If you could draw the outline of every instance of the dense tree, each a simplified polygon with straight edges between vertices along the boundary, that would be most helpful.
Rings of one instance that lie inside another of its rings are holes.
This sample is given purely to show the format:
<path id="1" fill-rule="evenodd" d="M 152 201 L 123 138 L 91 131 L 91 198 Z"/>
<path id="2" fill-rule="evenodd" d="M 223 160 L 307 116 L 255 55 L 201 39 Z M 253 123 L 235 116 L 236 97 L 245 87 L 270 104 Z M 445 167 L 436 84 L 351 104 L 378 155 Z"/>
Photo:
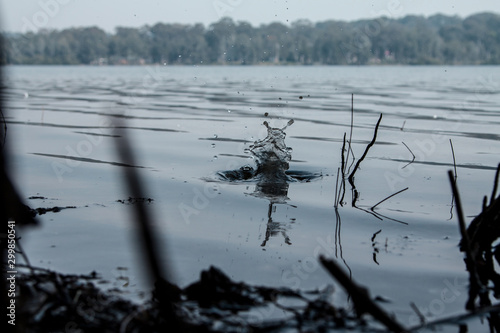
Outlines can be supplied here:
<path id="1" fill-rule="evenodd" d="M 229 18 L 224 18 L 206 27 L 201 24 L 190 25 L 160 23 L 139 28 L 118 27 L 112 35 L 96 27 L 66 29 L 61 31 L 53 30 L 41 30 L 36 33 L 30 32 L 23 34 L 7 33 L 2 36 L 5 48 L 0 55 L 0 62 L 10 64 L 130 64 L 158 63 L 169 64 L 258 64 L 262 63 L 279 64 L 382 64 L 500 64 L 500 15 L 492 13 L 481 13 L 462 19 L 456 16 L 435 15 L 428 18 L 420 16 L 408 16 L 399 19 L 381 18 L 348 22 L 330 20 L 313 24 L 307 20 L 299 20 L 290 24 L 272 23 L 255 27 L 246 22 L 235 22 Z"/>

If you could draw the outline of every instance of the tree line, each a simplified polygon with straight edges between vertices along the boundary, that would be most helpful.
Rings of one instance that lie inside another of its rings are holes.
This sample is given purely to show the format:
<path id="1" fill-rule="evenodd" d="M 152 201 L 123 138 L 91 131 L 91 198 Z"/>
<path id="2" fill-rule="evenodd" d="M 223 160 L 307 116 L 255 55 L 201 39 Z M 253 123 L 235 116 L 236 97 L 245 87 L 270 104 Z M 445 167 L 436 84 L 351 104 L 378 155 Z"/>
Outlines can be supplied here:
<path id="1" fill-rule="evenodd" d="M 73 28 L 61 30 L 42 30 L 36 33 L 5 33 L 1 36 L 4 46 L 0 55 L 0 63 L 5 64 L 174 64 L 196 65 L 205 64 L 233 64 L 244 65 L 267 64 L 324 64 L 328 65 L 401 64 L 500 64 L 500 15 L 493 13 L 479 13 L 463 19 L 456 16 L 435 15 L 427 18 L 420 16 L 407 16 L 398 20 L 385 17 L 349 22 L 332 20 L 315 23 L 305 20 L 299 20 L 287 25 L 280 23 L 271 23 L 255 27 L 246 22 L 235 22 L 229 18 L 224 18 L 206 27 L 201 24 L 170 24 L 160 23 L 139 28 L 118 27 L 112 35 L 97 27 Z"/>

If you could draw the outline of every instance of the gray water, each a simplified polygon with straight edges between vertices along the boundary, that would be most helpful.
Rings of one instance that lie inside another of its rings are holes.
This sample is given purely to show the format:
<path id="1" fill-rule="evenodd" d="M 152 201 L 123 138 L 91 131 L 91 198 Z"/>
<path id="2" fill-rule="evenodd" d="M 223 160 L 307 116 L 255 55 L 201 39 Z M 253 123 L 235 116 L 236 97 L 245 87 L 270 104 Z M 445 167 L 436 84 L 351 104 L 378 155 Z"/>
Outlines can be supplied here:
<path id="1" fill-rule="evenodd" d="M 409 304 L 414 302 L 429 321 L 464 311 L 468 278 L 458 244 L 460 238 L 446 171 L 454 168 L 450 138 L 454 148 L 458 184 L 468 221 L 480 211 L 483 196 L 491 194 L 496 166 L 500 161 L 500 67 L 49 67 L 41 67 L 7 67 L 7 141 L 11 154 L 11 167 L 20 192 L 31 207 L 74 206 L 78 207 L 40 216 L 41 227 L 23 232 L 23 244 L 32 264 L 68 273 L 99 272 L 106 281 L 102 288 L 120 288 L 134 299 L 145 300 L 148 290 L 136 245 L 131 206 L 116 201 L 129 198 L 122 181 L 123 167 L 115 151 L 115 133 L 111 130 L 113 118 L 123 120 L 136 155 L 136 162 L 155 222 L 155 232 L 164 246 L 161 254 L 168 259 L 178 285 L 185 286 L 197 279 L 201 270 L 215 264 L 236 281 L 272 286 L 284 286 L 309 290 L 335 283 L 315 260 L 320 253 L 339 260 L 356 281 L 370 288 L 371 294 L 390 301 L 380 304 L 405 325 L 419 323 Z M 298 181 L 284 181 L 278 189 L 254 178 L 236 181 L 219 176 L 221 172 L 258 167 L 251 146 L 268 135 L 264 120 L 273 128 L 282 128 L 293 118 L 294 124 L 285 129 L 284 143 L 291 153 L 287 173 Z M 375 145 L 370 149 L 355 177 L 356 190 L 360 193 L 356 208 L 351 206 L 352 194 L 348 182 L 343 204 L 334 209 L 344 133 L 350 138 L 351 93 L 354 97 L 352 152 L 358 160 L 372 138 L 376 121 L 383 114 Z M 350 302 L 337 286 L 333 303 L 341 306 Z M 372 212 L 369 208 L 404 187 L 409 189 L 379 204 Z M 27 199 L 31 196 L 41 196 L 46 199 Z"/>

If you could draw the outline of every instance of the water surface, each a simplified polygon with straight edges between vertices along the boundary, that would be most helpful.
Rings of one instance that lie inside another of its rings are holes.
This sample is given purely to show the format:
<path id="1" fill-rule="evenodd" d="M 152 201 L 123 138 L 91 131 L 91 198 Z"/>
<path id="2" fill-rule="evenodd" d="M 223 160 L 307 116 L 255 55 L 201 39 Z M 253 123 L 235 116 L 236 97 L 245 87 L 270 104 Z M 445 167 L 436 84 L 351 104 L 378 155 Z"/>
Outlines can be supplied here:
<path id="1" fill-rule="evenodd" d="M 26 233 L 22 242 L 33 264 L 70 273 L 87 273 L 96 269 L 109 283 L 103 287 L 120 287 L 135 297 L 147 289 L 142 274 L 130 206 L 116 200 L 128 199 L 121 177 L 125 167 L 135 167 L 142 178 L 155 220 L 155 231 L 164 246 L 163 257 L 169 260 L 178 284 L 184 286 L 197 279 L 201 270 L 215 264 L 234 279 L 254 284 L 312 289 L 333 283 L 315 259 L 320 252 L 339 260 L 356 281 L 369 287 L 373 296 L 379 295 L 390 302 L 381 304 L 405 325 L 418 321 L 409 304 L 413 301 L 430 320 L 465 310 L 467 276 L 458 244 L 459 234 L 446 172 L 454 167 L 450 138 L 454 147 L 457 175 L 465 211 L 469 220 L 480 211 L 483 195 L 490 195 L 499 158 L 500 92 L 500 67 L 68 67 L 27 67 L 7 67 L 7 141 L 12 157 L 11 166 L 21 193 L 31 207 L 74 206 L 78 208 L 40 216 L 41 227 Z M 250 146 L 268 135 L 264 120 L 273 128 L 282 128 L 293 118 L 294 124 L 284 130 L 291 155 L 287 172 L 301 181 L 285 181 L 275 194 L 257 180 L 229 181 L 220 177 L 220 172 L 247 167 L 258 168 Z M 377 118 L 383 113 L 377 139 L 355 176 L 356 189 L 360 194 L 356 209 L 351 204 L 351 187 L 347 183 L 344 204 L 335 209 L 336 187 L 344 134 L 350 139 L 351 93 L 354 97 L 352 151 L 358 160 L 372 137 Z M 110 129 L 113 119 L 122 119 L 137 156 L 136 166 L 123 165 L 115 151 L 116 133 Z M 407 190 L 371 209 L 379 201 L 408 186 Z M 337 287 L 335 302 L 340 305 L 348 302 Z M 27 199 L 31 196 L 41 196 L 46 199 Z"/>

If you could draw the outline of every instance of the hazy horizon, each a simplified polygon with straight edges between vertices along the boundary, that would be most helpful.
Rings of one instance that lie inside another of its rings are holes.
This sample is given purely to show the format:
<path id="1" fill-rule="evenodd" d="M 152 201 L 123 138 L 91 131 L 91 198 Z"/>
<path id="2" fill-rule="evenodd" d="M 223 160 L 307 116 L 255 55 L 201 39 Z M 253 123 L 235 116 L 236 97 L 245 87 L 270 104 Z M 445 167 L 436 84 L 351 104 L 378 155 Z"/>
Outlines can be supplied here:
<path id="1" fill-rule="evenodd" d="M 0 33 L 14 33 L 12 34 L 31 32 L 37 33 L 44 29 L 60 31 L 68 29 L 74 29 L 96 27 L 103 30 L 107 33 L 114 34 L 117 28 L 131 28 L 138 29 L 144 27 L 151 27 L 157 24 L 169 24 L 174 25 L 178 24 L 188 26 L 193 26 L 198 24 L 202 24 L 206 28 L 226 17 L 222 17 L 215 21 L 207 24 L 200 22 L 185 23 L 179 22 L 170 22 L 160 21 L 139 26 L 134 26 L 120 25 L 113 28 L 113 30 L 107 30 L 100 26 L 96 25 L 91 25 L 71 26 L 59 28 L 43 28 L 35 31 L 31 30 L 25 31 L 13 31 L 0 29 Z M 243 20 L 237 20 L 229 16 L 228 17 L 236 23 L 244 22 L 248 23 L 255 28 L 276 23 L 280 23 L 290 27 L 294 22 L 303 21 L 309 21 L 313 24 L 329 21 L 335 21 L 351 23 L 352 22 L 381 18 L 383 16 L 368 18 L 362 18 L 350 20 L 332 19 L 318 20 L 314 21 L 306 18 L 299 18 L 293 21 L 288 22 L 272 21 L 266 23 L 256 24 Z M 500 12 L 490 11 L 478 11 L 480 12 L 472 13 L 466 16 L 453 15 L 449 15 L 441 13 L 435 13 L 431 15 L 427 15 L 407 14 L 407 15 L 395 18 L 390 18 L 395 20 L 410 16 L 419 16 L 427 18 L 437 15 L 441 15 L 449 17 L 457 17 L 461 19 L 464 19 L 471 16 L 484 13 L 488 13 L 500 15 Z"/>
<path id="2" fill-rule="evenodd" d="M 396 0 L 376 0 L 354 5 L 346 0 L 333 3 L 327 0 L 316 0 L 313 6 L 299 0 L 268 1 L 260 0 L 215 0 L 201 3 L 193 0 L 159 2 L 151 0 L 145 0 L 139 4 L 131 0 L 124 0 L 119 3 L 110 1 L 102 3 L 95 0 L 82 1 L 76 0 L 42 0 L 28 4 L 4 0 L 0 0 L 1 15 L 0 20 L 0 31 L 5 32 L 24 32 L 48 29 L 62 30 L 67 28 L 96 26 L 108 32 L 114 32 L 117 27 L 141 27 L 158 23 L 175 24 L 195 24 L 200 23 L 207 26 L 218 21 L 223 17 L 229 17 L 236 22 L 244 21 L 256 26 L 277 22 L 287 24 L 300 20 L 308 20 L 314 23 L 332 20 L 352 22 L 363 19 L 371 19 L 383 16 L 396 19 L 410 15 L 430 17 L 439 14 L 464 18 L 477 13 L 488 12 L 500 14 L 500 4 L 493 0 L 480 0 L 473 2 L 468 2 L 447 0 L 436 3 L 428 1 Z"/>

